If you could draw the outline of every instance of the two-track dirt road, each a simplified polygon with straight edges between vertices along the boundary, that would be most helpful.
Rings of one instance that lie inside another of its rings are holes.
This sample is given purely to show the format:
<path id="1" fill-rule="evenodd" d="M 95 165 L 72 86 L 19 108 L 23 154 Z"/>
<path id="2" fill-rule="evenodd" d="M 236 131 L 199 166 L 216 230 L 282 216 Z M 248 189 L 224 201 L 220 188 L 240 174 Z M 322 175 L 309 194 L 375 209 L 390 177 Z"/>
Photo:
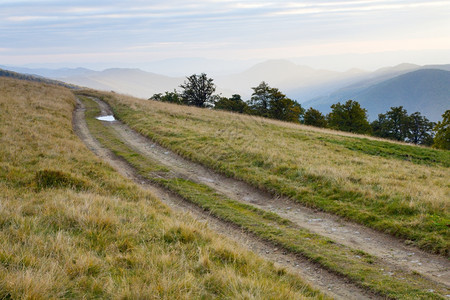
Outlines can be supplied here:
<path id="1" fill-rule="evenodd" d="M 264 210 L 273 212 L 313 232 L 355 249 L 359 249 L 382 259 L 387 263 L 403 269 L 419 273 L 430 280 L 450 288 L 450 262 L 444 257 L 427 253 L 415 247 L 405 245 L 401 240 L 375 231 L 360 225 L 346 221 L 336 216 L 312 210 L 305 207 L 288 199 L 276 197 L 253 187 L 241 181 L 226 177 L 200 165 L 187 160 L 137 133 L 119 121 L 115 121 L 105 124 L 112 128 L 120 139 L 135 151 L 150 158 L 171 170 L 175 176 L 204 184 L 234 200 L 247 203 Z M 363 289 L 303 258 L 280 250 L 275 246 L 260 240 L 252 235 L 241 231 L 237 227 L 213 217 L 206 212 L 140 177 L 134 169 L 128 164 L 103 147 L 91 136 L 84 120 L 84 109 L 80 102 L 74 113 L 74 128 L 76 132 L 89 148 L 123 175 L 132 179 L 140 185 L 153 191 L 156 196 L 175 209 L 184 212 L 188 211 L 201 220 L 206 220 L 211 228 L 266 258 L 281 265 L 298 274 L 313 285 L 335 298 L 348 299 L 373 299 L 379 297 Z M 111 111 L 107 104 L 95 99 L 102 111 L 101 115 L 110 115 Z"/>

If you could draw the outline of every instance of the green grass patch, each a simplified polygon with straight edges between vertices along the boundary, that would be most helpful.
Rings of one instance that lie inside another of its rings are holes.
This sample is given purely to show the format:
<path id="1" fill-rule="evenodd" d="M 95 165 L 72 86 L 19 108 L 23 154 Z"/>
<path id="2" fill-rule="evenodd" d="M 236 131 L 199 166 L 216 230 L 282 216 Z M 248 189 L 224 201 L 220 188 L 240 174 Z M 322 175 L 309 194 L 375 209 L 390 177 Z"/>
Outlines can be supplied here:
<path id="1" fill-rule="evenodd" d="M 342 146 L 350 150 L 370 155 L 388 158 L 393 158 L 398 160 L 407 161 L 417 164 L 426 165 L 440 165 L 444 167 L 450 167 L 450 151 L 439 150 L 426 147 L 422 147 L 411 145 L 396 144 L 396 143 L 382 141 L 372 140 L 365 138 L 352 138 L 342 137 L 338 138 L 324 137 L 320 139 L 326 142 Z"/>

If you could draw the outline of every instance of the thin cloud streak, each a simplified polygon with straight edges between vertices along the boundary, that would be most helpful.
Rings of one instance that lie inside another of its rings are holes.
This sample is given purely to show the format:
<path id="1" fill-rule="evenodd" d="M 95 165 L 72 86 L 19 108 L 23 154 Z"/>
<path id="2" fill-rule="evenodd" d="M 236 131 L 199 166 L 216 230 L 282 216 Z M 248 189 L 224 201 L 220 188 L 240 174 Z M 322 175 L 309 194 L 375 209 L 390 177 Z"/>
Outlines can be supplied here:
<path id="1" fill-rule="evenodd" d="M 373 4 L 374 1 L 360 1 L 364 4 L 369 4 L 371 5 L 360 6 L 346 7 L 338 8 L 337 5 L 332 4 L 320 5 L 322 4 L 310 5 L 303 5 L 295 6 L 288 7 L 289 9 L 271 13 L 268 15 L 275 15 L 273 16 L 284 15 L 302 15 L 306 14 L 329 13 L 339 13 L 356 12 L 379 11 L 386 11 L 399 10 L 411 8 L 434 7 L 449 7 L 449 3 L 442 1 L 421 3 L 401 4 Z"/>

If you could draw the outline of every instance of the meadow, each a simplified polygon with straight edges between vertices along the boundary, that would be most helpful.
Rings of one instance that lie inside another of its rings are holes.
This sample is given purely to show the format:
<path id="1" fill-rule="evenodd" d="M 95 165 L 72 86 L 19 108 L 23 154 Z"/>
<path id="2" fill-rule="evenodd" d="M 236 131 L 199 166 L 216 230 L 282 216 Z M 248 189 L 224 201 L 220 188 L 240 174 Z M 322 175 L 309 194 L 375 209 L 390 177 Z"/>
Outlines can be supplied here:
<path id="1" fill-rule="evenodd" d="M 243 115 L 151 101 L 142 100 L 113 93 L 91 92 L 86 92 L 107 101 L 112 107 L 116 116 L 134 129 L 187 158 L 205 165 L 227 175 L 244 181 L 275 194 L 286 196 L 307 206 L 335 214 L 383 232 L 399 237 L 428 251 L 448 256 L 450 248 L 450 216 L 449 212 L 450 196 L 450 152 L 398 143 L 362 136 Z"/>
<path id="2" fill-rule="evenodd" d="M 323 294 L 311 288 L 298 277 L 263 260 L 207 229 L 206 224 L 197 222 L 190 215 L 173 212 L 150 193 L 121 176 L 98 158 L 81 142 L 72 129 L 72 115 L 75 105 L 75 96 L 66 88 L 4 78 L 0 79 L 0 299 L 96 298 L 117 299 L 141 299 L 156 298 L 171 299 L 204 298 L 286 299 L 325 298 Z"/>
<path id="3" fill-rule="evenodd" d="M 185 178 L 181 178 L 174 174 L 166 167 L 135 149 L 106 122 L 99 121 L 96 117 L 100 115 L 101 111 L 97 103 L 88 97 L 80 96 L 86 110 L 85 115 L 89 130 L 98 141 L 105 147 L 109 149 L 118 157 L 126 161 L 144 178 L 158 184 L 176 194 L 185 200 L 198 206 L 212 215 L 237 226 L 246 231 L 291 253 L 295 253 L 315 262 L 319 266 L 343 277 L 359 286 L 383 297 L 398 299 L 442 299 L 441 295 L 445 293 L 445 289 L 426 279 L 416 272 L 406 271 L 386 263 L 381 259 L 358 249 L 348 247 L 309 231 L 278 215 L 232 199 L 203 184 Z"/>

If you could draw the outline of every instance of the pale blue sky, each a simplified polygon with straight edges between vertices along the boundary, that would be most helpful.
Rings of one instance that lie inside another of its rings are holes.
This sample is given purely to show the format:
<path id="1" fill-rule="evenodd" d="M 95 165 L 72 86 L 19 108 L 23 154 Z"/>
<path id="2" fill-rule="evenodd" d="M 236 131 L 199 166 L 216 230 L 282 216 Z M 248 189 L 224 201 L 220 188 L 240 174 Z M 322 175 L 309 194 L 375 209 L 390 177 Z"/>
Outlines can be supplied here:
<path id="1" fill-rule="evenodd" d="M 319 65 L 322 57 L 331 68 L 343 68 L 340 57 L 345 57 L 348 67 L 362 67 L 363 59 L 368 59 L 373 66 L 385 64 L 388 56 L 390 62 L 408 62 L 421 64 L 450 63 L 450 0 L 442 1 L 383 1 L 353 0 L 285 1 L 183 0 L 147 1 L 138 0 L 126 1 L 64 1 L 0 0 L 0 65 L 14 65 L 39 64 L 81 66 L 87 67 L 100 63 L 106 66 L 138 66 L 140 62 L 148 62 L 166 59 L 190 57 L 231 60 L 298 58 L 307 65 L 308 57 L 312 57 L 310 65 Z"/>

